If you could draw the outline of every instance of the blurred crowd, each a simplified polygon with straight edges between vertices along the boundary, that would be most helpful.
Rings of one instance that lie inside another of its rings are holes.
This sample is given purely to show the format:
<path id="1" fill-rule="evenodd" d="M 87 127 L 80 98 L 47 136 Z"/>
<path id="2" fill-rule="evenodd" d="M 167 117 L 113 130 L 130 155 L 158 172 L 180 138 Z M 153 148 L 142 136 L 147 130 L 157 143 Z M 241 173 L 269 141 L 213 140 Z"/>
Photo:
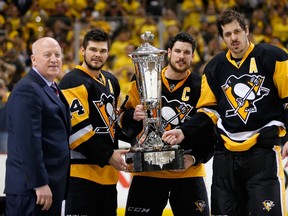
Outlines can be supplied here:
<path id="1" fill-rule="evenodd" d="M 79 53 L 79 47 L 84 34 L 91 28 L 102 28 L 111 35 L 112 41 L 110 52 L 110 58 L 105 69 L 114 73 L 118 77 L 122 91 L 122 97 L 126 93 L 130 79 L 134 72 L 134 66 L 128 54 L 134 51 L 142 43 L 140 35 L 147 31 L 153 32 L 155 38 L 152 45 L 166 50 L 166 44 L 169 38 L 181 31 L 191 32 L 197 43 L 197 48 L 192 70 L 201 74 L 206 62 L 218 52 L 226 48 L 217 33 L 216 18 L 224 9 L 233 8 L 245 14 L 250 27 L 250 38 L 255 44 L 265 42 L 273 44 L 287 50 L 288 46 L 288 5 L 287 0 L 157 0 L 25 0 L 0 0 L 0 87 L 4 86 L 0 96 L 1 104 L 6 102 L 7 96 L 19 79 L 25 75 L 31 65 L 30 58 L 32 41 L 44 36 L 50 36 L 58 40 L 63 49 L 64 56 L 63 63 L 63 72 L 59 79 L 81 61 Z"/>

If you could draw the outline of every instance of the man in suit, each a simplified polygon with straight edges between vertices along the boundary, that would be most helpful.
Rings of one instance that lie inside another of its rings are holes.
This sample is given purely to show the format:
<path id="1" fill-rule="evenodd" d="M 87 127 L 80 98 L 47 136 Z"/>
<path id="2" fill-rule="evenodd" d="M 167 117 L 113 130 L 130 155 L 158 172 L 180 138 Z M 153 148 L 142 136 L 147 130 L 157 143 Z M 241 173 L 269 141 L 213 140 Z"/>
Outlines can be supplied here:
<path id="1" fill-rule="evenodd" d="M 8 149 L 6 165 L 5 193 L 6 195 L 6 215 L 11 216 L 22 215 L 20 216 L 31 215 L 59 216 L 61 213 L 61 205 L 65 195 L 67 179 L 69 175 L 69 151 L 68 142 L 70 130 L 70 116 L 68 104 L 60 90 L 55 86 L 59 93 L 58 97 L 52 89 L 51 85 L 59 74 L 62 66 L 62 54 L 60 45 L 55 39 L 48 37 L 44 37 L 33 43 L 31 59 L 32 63 L 32 68 L 26 76 L 19 81 L 13 89 L 7 103 L 8 139 Z"/>

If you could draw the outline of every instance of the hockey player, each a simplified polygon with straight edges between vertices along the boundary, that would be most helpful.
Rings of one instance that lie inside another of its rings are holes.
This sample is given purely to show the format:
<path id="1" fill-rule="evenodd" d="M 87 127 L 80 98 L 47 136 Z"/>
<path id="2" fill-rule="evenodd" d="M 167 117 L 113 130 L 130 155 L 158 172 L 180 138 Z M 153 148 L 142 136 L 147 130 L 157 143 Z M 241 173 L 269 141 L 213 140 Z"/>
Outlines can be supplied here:
<path id="1" fill-rule="evenodd" d="M 138 172 L 134 174 L 129 190 L 126 208 L 126 216 L 145 215 L 161 216 L 164 209 L 168 201 L 175 216 L 189 215 L 200 216 L 206 216 L 210 215 L 209 205 L 204 177 L 205 177 L 205 168 L 203 162 L 207 162 L 211 157 L 213 153 L 213 125 L 211 120 L 211 124 L 204 133 L 196 135 L 192 140 L 184 140 L 179 146 L 185 150 L 184 160 L 185 170 L 169 171 L 165 170 L 148 172 Z M 190 69 L 196 47 L 195 41 L 189 33 L 181 32 L 170 40 L 168 51 L 168 66 L 163 69 L 161 74 L 162 84 L 162 126 L 165 130 L 169 130 L 179 126 L 192 117 L 196 111 L 195 107 L 200 94 L 201 77 Z M 127 109 L 124 113 L 122 118 L 122 128 L 124 133 L 129 137 L 134 137 L 142 131 L 143 127 L 143 120 L 146 114 L 140 101 L 136 81 L 134 80 L 128 93 L 128 100 L 125 107 Z M 192 143 L 196 145 L 196 143 L 201 144 L 197 149 L 192 147 Z M 204 150 L 201 146 L 204 146 Z"/>
<path id="2" fill-rule="evenodd" d="M 118 81 L 112 73 L 102 70 L 109 55 L 109 38 L 108 34 L 99 29 L 89 31 L 85 36 L 81 50 L 84 60 L 82 65 L 77 65 L 75 69 L 65 75 L 60 83 L 60 86 L 70 106 L 72 126 L 72 133 L 70 137 L 70 143 L 71 165 L 69 190 L 65 208 L 66 215 L 84 215 L 115 216 L 117 208 L 117 194 L 116 185 L 118 181 L 118 170 L 126 170 L 127 166 L 122 156 L 127 150 L 117 150 L 116 127 L 116 118 L 117 100 L 120 93 L 120 89 Z"/>
<path id="3" fill-rule="evenodd" d="M 233 10 L 227 10 L 218 18 L 218 27 L 219 35 L 225 40 L 228 50 L 217 55 L 206 65 L 202 79 L 201 95 L 197 105 L 198 111 L 192 119 L 178 129 L 164 132 L 163 139 L 173 145 L 179 142 L 184 138 L 192 137 L 205 129 L 199 125 L 205 122 L 210 123 L 212 119 L 217 128 L 218 140 L 213 162 L 213 175 L 211 191 L 211 215 L 228 215 L 239 216 L 258 215 L 281 216 L 286 215 L 285 187 L 283 168 L 281 157 L 281 142 L 286 143 L 282 148 L 282 158 L 288 157 L 288 145 L 286 131 L 288 124 L 288 54 L 280 48 L 266 44 L 255 45 L 248 40 L 249 30 L 243 15 Z"/>

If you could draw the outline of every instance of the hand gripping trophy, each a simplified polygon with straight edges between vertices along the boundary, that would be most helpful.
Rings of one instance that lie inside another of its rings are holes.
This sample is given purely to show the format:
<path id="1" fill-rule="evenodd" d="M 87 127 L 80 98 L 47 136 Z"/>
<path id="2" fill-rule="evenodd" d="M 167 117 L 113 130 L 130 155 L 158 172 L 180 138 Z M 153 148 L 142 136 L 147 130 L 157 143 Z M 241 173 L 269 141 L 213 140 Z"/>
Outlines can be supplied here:
<path id="1" fill-rule="evenodd" d="M 161 72 L 163 67 L 164 57 L 167 51 L 156 48 L 148 43 L 154 39 L 154 35 L 147 31 L 140 36 L 144 42 L 144 43 L 128 56 L 130 56 L 134 64 L 137 84 L 141 102 L 146 112 L 146 116 L 143 122 L 143 130 L 137 143 L 132 147 L 130 152 L 126 156 L 127 163 L 131 165 L 130 171 L 138 172 L 143 171 L 172 170 L 184 168 L 183 150 L 179 149 L 177 145 L 173 147 L 163 142 L 161 138 L 164 131 L 162 124 L 161 111 Z"/>

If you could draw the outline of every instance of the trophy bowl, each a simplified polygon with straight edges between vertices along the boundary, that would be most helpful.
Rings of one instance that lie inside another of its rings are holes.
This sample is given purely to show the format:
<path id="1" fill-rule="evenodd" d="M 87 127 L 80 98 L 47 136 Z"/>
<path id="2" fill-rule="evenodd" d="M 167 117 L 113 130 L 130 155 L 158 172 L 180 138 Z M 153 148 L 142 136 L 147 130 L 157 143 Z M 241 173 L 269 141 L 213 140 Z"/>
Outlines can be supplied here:
<path id="1" fill-rule="evenodd" d="M 151 32 L 147 31 L 140 36 L 144 42 L 144 43 L 129 55 L 132 59 L 134 65 L 137 85 L 140 99 L 146 113 L 146 115 L 143 121 L 143 130 L 138 139 L 137 142 L 126 155 L 126 162 L 131 166 L 127 171 L 134 172 L 156 171 L 165 170 L 173 170 L 184 169 L 184 150 L 179 148 L 179 146 L 171 146 L 163 142 L 161 138 L 164 131 L 162 124 L 161 109 L 161 93 L 162 89 L 161 85 L 161 72 L 163 68 L 164 55 L 168 52 L 154 47 L 148 42 L 153 40 L 154 36 Z"/>

